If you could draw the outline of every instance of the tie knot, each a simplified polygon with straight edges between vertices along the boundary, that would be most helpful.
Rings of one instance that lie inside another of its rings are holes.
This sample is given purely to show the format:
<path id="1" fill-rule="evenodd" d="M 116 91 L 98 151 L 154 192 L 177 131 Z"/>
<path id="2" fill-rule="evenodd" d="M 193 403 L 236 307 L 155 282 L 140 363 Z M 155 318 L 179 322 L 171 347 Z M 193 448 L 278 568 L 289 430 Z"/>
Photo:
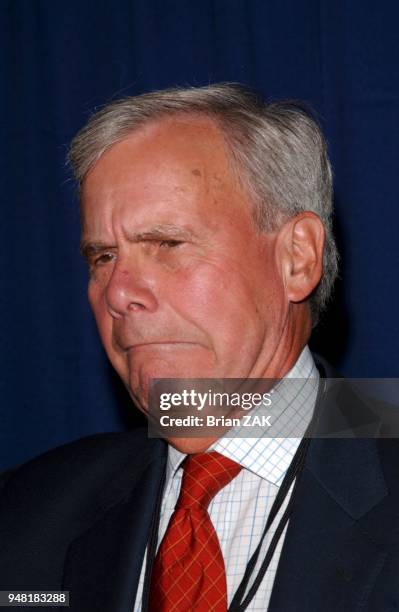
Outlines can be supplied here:
<path id="1" fill-rule="evenodd" d="M 191 508 L 200 507 L 206 510 L 213 497 L 235 477 L 241 469 L 240 465 L 224 456 L 216 452 L 189 455 L 184 462 L 184 469 L 181 489 L 176 509 Z"/>

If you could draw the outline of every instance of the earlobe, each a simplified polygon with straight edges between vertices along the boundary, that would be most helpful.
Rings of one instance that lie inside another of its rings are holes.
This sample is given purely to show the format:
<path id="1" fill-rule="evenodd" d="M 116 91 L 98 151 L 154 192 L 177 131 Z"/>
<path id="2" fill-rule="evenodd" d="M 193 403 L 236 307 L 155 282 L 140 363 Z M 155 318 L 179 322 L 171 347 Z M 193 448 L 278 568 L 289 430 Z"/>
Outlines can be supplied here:
<path id="1" fill-rule="evenodd" d="M 323 269 L 323 255 L 325 236 L 324 226 L 320 218 L 308 210 L 287 221 L 283 229 L 284 257 L 285 261 L 284 270 L 286 293 L 288 299 L 295 303 L 304 301 L 309 297 L 320 281 Z"/>

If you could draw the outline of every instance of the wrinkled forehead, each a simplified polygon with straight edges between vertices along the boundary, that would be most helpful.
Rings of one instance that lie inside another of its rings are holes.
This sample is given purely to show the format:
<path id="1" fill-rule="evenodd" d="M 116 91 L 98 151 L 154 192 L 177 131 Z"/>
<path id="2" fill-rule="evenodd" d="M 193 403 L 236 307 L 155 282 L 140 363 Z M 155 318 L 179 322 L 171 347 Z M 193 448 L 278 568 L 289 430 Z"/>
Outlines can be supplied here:
<path id="1" fill-rule="evenodd" d="M 230 154 L 224 137 L 219 127 L 208 117 L 179 115 L 151 122 L 131 133 L 124 139 L 114 144 L 103 153 L 89 171 L 83 181 L 82 186 L 82 196 L 83 202 L 87 188 L 96 183 L 100 183 L 104 173 L 104 169 L 113 169 L 113 177 L 118 180 L 125 172 L 149 170 L 152 175 L 165 170 L 168 165 L 176 168 L 184 160 L 187 170 L 191 171 L 193 175 L 199 177 L 207 173 L 217 178 L 233 178 L 234 172 Z M 149 158 L 152 162 L 150 169 L 146 164 Z"/>
<path id="2" fill-rule="evenodd" d="M 214 122 L 207 118 L 179 116 L 149 124 L 106 150 L 90 170 L 83 181 L 81 193 L 82 220 L 84 220 L 88 211 L 99 205 L 99 201 L 123 201 L 137 197 L 141 200 L 154 195 L 158 197 L 163 193 L 166 198 L 180 193 L 183 198 L 189 194 L 202 194 L 214 199 L 215 205 L 223 199 L 222 194 L 230 199 L 242 189 L 237 179 L 223 135 Z"/>
<path id="3" fill-rule="evenodd" d="M 167 223 L 172 217 L 174 223 L 182 218 L 184 223 L 202 216 L 208 219 L 209 224 L 218 223 L 223 219 L 228 223 L 232 216 L 244 208 L 245 215 L 250 215 L 247 196 L 241 188 L 232 169 L 224 138 L 216 125 L 207 118 L 194 119 L 183 116 L 149 125 L 114 145 L 101 156 L 85 178 L 82 188 L 82 219 L 84 231 L 90 226 L 90 232 L 103 232 L 103 226 L 117 216 L 126 218 L 130 215 L 134 216 L 135 231 L 145 231 L 143 224 L 160 222 Z"/>

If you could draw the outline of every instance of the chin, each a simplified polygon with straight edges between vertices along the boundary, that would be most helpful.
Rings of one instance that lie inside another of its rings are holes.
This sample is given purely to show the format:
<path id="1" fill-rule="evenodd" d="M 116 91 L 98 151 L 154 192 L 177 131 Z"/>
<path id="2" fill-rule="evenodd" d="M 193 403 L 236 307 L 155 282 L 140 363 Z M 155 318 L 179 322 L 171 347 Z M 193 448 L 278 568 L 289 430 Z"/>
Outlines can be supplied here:
<path id="1" fill-rule="evenodd" d="M 215 437 L 209 438 L 167 438 L 166 441 L 177 450 L 185 454 L 194 454 L 203 452 L 207 450 L 211 444 L 212 444 L 219 438 Z"/>
<path id="2" fill-rule="evenodd" d="M 183 363 L 178 363 L 169 361 L 159 360 L 143 365 L 139 368 L 130 371 L 129 376 L 129 387 L 134 395 L 141 398 L 148 398 L 148 393 L 150 386 L 152 380 L 159 379 L 175 379 L 179 380 L 184 379 L 213 378 L 214 374 L 213 370 L 207 365 L 194 364 L 188 359 Z"/>

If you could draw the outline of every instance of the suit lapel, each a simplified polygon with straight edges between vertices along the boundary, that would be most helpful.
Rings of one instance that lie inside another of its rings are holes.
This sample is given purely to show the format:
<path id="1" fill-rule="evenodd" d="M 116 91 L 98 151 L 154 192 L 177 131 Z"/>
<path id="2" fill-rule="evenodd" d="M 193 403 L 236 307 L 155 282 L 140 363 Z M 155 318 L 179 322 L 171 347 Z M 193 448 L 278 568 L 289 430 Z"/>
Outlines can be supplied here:
<path id="1" fill-rule="evenodd" d="M 385 523 L 385 530 L 378 530 L 382 538 L 375 538 L 375 527 L 386 519 L 383 502 L 387 494 L 386 486 L 377 452 L 375 439 L 316 439 L 311 440 L 305 467 L 298 486 L 270 602 L 269 612 L 321 610 L 362 610 L 385 559 L 389 535 L 389 525 Z M 328 409 L 328 418 L 332 417 L 334 422 L 340 422 L 340 408 L 334 399 L 324 403 L 323 410 Z"/>
<path id="2" fill-rule="evenodd" d="M 71 543 L 67 555 L 64 570 L 63 590 L 70 590 L 70 608 L 72 612 L 87 612 L 91 610 L 101 610 L 101 612 L 131 612 L 136 594 L 137 586 L 145 550 L 148 539 L 157 499 L 160 494 L 165 466 L 165 457 L 163 452 L 141 472 L 141 476 L 132 486 L 132 478 L 122 474 L 120 479 L 129 481 L 129 489 L 122 494 L 125 487 L 118 483 L 113 484 L 118 494 L 116 503 L 111 504 L 107 493 L 106 509 L 88 530 Z M 132 472 L 132 465 L 125 467 Z"/>

